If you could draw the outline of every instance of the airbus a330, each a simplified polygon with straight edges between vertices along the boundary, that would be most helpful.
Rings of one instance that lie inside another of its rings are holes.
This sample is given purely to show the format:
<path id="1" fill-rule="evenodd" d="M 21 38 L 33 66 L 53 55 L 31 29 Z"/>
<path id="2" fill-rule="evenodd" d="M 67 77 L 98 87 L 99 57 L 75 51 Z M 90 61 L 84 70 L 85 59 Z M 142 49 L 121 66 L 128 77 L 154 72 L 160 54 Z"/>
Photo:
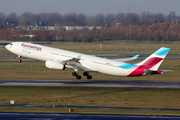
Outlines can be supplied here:
<path id="1" fill-rule="evenodd" d="M 61 49 L 44 46 L 39 44 L 35 44 L 26 42 L 13 42 L 5 46 L 9 51 L 19 56 L 17 58 L 20 63 L 22 61 L 21 56 L 35 59 L 43 61 L 45 61 L 45 66 L 51 69 L 65 70 L 65 68 L 71 68 L 75 71 L 71 74 L 74 76 L 78 79 L 81 79 L 81 74 L 80 76 L 78 72 L 79 70 L 84 71 L 83 75 L 87 77 L 87 79 L 93 79 L 89 72 L 95 72 L 116 76 L 123 76 L 127 77 L 132 76 L 142 76 L 146 75 L 163 74 L 163 70 L 158 70 L 159 67 L 164 59 L 168 53 L 170 49 L 171 48 L 162 47 L 151 55 L 141 62 L 134 64 L 127 63 L 127 61 L 133 60 L 138 58 L 139 55 L 135 55 L 135 56 L 130 58 L 114 59 L 108 59 L 80 53 L 65 50 Z"/>

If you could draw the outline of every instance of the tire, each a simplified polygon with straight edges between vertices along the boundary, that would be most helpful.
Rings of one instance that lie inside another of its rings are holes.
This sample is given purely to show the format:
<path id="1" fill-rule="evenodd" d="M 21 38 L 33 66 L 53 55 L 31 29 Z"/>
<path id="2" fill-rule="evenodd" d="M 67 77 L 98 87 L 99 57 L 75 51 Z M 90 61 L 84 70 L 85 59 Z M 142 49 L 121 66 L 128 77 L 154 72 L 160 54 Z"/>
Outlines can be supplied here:
<path id="1" fill-rule="evenodd" d="M 72 76 L 77 76 L 77 74 L 78 73 L 74 72 L 73 71 Z"/>
<path id="2" fill-rule="evenodd" d="M 92 76 L 90 75 L 86 77 L 88 78 L 86 79 L 92 79 Z"/>
<path id="3" fill-rule="evenodd" d="M 77 79 L 81 79 L 81 76 L 76 76 Z"/>
<path id="4" fill-rule="evenodd" d="M 20 59 L 17 61 L 20 63 L 23 61 Z"/>
<path id="5" fill-rule="evenodd" d="M 88 74 L 89 73 L 85 72 L 84 71 L 83 76 L 88 76 Z"/>

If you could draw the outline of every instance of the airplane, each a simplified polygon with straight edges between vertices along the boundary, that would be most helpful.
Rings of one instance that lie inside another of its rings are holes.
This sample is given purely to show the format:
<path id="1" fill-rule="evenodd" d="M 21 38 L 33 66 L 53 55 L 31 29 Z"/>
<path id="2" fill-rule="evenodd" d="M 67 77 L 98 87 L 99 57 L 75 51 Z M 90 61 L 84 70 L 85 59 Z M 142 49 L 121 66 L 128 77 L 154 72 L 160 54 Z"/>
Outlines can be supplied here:
<path id="1" fill-rule="evenodd" d="M 61 70 L 65 70 L 65 68 L 71 68 L 75 71 L 71 74 L 77 78 L 75 79 L 81 79 L 81 77 L 78 72 L 79 70 L 84 71 L 83 75 L 87 77 L 87 79 L 93 79 L 89 72 L 96 72 L 114 76 L 122 76 L 126 77 L 135 76 L 141 76 L 159 74 L 163 74 L 164 70 L 158 70 L 159 67 L 166 56 L 170 50 L 170 48 L 162 47 L 151 55 L 141 62 L 135 64 L 127 63 L 127 61 L 133 60 L 138 58 L 139 55 L 135 55 L 135 56 L 130 58 L 112 59 L 108 59 L 80 53 L 65 50 L 51 47 L 45 46 L 39 44 L 35 44 L 26 42 L 13 42 L 5 46 L 7 50 L 19 56 L 15 58 L 18 59 L 18 62 L 21 62 L 21 56 L 39 60 L 44 61 L 45 61 L 45 65 L 47 68 Z"/>

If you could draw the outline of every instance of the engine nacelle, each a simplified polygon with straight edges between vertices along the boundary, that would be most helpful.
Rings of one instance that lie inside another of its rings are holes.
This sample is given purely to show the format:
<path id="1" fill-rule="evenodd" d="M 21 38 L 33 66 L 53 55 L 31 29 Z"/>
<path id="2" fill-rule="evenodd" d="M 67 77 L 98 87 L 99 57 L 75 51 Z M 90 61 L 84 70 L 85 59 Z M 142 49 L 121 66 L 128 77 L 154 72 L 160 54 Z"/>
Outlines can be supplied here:
<path id="1" fill-rule="evenodd" d="M 47 68 L 54 69 L 64 70 L 65 69 L 65 65 L 61 63 L 51 60 L 47 60 L 45 63 L 45 65 Z"/>
<path id="2" fill-rule="evenodd" d="M 144 73 L 149 75 L 150 74 L 153 72 L 149 69 L 145 69 L 144 72 Z"/>

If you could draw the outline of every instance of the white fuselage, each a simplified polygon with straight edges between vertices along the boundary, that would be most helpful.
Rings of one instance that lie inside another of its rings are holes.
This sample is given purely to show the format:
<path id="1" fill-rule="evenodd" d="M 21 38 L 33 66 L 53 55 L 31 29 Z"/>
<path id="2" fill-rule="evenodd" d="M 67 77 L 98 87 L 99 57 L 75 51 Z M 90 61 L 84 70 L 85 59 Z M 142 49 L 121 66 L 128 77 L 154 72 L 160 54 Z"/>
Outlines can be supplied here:
<path id="1" fill-rule="evenodd" d="M 124 65 L 123 64 L 125 63 L 99 57 L 88 55 L 86 55 L 81 53 L 73 52 L 65 50 L 49 47 L 37 44 L 35 44 L 24 42 L 13 42 L 13 43 L 6 46 L 7 49 L 13 53 L 18 55 L 43 61 L 52 60 L 54 60 L 60 62 L 75 58 L 79 56 L 81 56 L 80 60 L 79 61 L 83 67 L 83 69 L 78 69 L 81 70 L 91 72 L 97 72 L 106 74 L 110 75 L 119 76 L 128 76 L 135 68 L 128 69 L 124 69 L 118 66 Z M 71 68 L 73 68 L 73 66 L 67 64 L 66 67 Z"/>

